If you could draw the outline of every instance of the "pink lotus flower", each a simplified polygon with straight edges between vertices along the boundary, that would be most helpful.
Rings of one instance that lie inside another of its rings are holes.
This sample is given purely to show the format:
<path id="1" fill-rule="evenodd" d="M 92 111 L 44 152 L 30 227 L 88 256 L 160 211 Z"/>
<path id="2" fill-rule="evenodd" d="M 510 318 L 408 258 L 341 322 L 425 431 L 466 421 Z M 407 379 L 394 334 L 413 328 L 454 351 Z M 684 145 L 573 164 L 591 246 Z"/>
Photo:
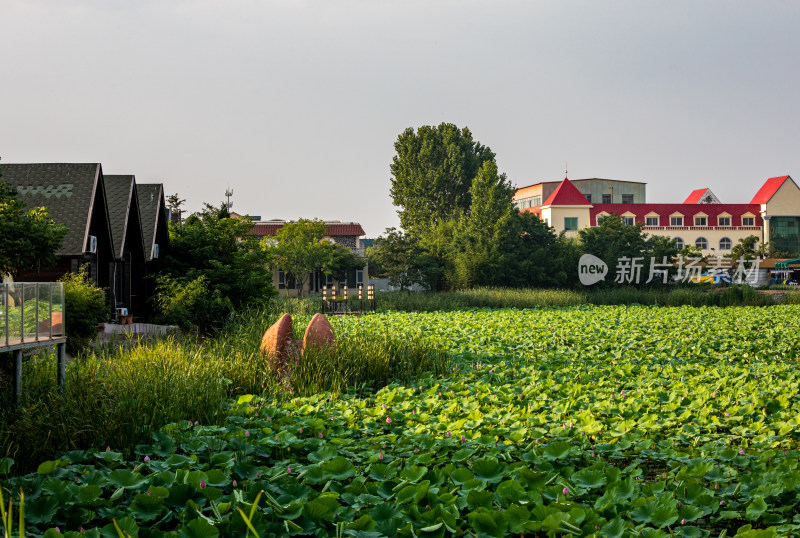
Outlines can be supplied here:
<path id="1" fill-rule="evenodd" d="M 199 485 L 200 489 L 204 489 L 206 486 L 206 484 L 205 480 L 201 480 L 200 484 Z"/>
<path id="2" fill-rule="evenodd" d="M 742 449 L 739 450 L 739 455 L 744 455 L 744 450 Z"/>
<path id="3" fill-rule="evenodd" d="M 684 517 L 681 521 L 681 525 L 685 525 L 686 524 L 686 520 Z"/>
<path id="4" fill-rule="evenodd" d="M 144 458 L 144 462 L 149 462 L 150 460 L 149 456 L 146 455 Z"/>
<path id="5" fill-rule="evenodd" d="M 250 434 L 249 430 L 246 430 L 245 433 L 245 437 L 249 437 L 250 435 Z"/>
<path id="6" fill-rule="evenodd" d="M 462 435 L 460 439 L 460 440 L 462 443 L 465 442 L 465 436 Z"/>
<path id="7" fill-rule="evenodd" d="M 303 433 L 303 427 L 300 427 L 299 432 L 299 433 Z"/>
<path id="8" fill-rule="evenodd" d="M 291 467 L 287 467 L 287 474 L 290 474 L 292 472 Z"/>
<path id="9" fill-rule="evenodd" d="M 565 497 L 566 496 L 569 494 L 569 491 L 567 487 L 564 487 L 562 491 L 562 493 Z"/>
<path id="10" fill-rule="evenodd" d="M 392 422 L 391 418 L 389 417 L 386 418 L 386 423 L 389 424 Z"/>
<path id="11" fill-rule="evenodd" d="M 237 487 L 237 481 L 234 479 L 232 483 L 232 484 L 234 488 Z"/>
<path id="12" fill-rule="evenodd" d="M 720 504 L 721 506 L 725 504 L 725 501 L 724 500 L 720 500 Z"/>
<path id="13" fill-rule="evenodd" d="M 323 434 L 324 433 L 320 432 L 319 431 L 318 436 L 321 440 L 323 438 Z"/>

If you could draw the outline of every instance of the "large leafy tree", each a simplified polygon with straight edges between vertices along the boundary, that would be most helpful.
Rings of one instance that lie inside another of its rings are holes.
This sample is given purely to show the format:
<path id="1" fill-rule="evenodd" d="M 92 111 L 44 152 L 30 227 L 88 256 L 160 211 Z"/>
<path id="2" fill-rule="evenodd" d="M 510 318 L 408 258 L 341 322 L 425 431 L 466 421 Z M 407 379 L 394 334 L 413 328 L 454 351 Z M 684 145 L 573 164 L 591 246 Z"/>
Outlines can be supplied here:
<path id="1" fill-rule="evenodd" d="M 419 284 L 427 288 L 435 288 L 441 276 L 441 267 L 438 261 L 432 254 L 422 247 L 416 238 L 409 236 L 394 228 L 388 228 L 384 236 L 377 238 L 373 247 L 368 248 L 369 265 L 371 276 L 388 279 L 390 285 L 399 287 L 402 291 L 414 284 Z"/>
<path id="2" fill-rule="evenodd" d="M 324 238 L 325 228 L 324 222 L 318 219 L 300 219 L 285 224 L 278 230 L 274 242 L 269 248 L 272 264 L 294 279 L 297 285 L 298 294 L 302 295 L 304 287 L 311 273 L 316 270 L 321 270 L 326 274 L 341 277 L 346 271 L 359 265 L 359 260 L 346 248 L 340 245 L 336 245 Z"/>
<path id="3" fill-rule="evenodd" d="M 0 276 L 9 275 L 15 280 L 23 273 L 54 265 L 57 261 L 55 253 L 62 243 L 67 231 L 66 227 L 55 224 L 44 207 L 37 207 L 26 210 L 23 202 L 16 198 L 14 189 L 4 182 L 0 182 Z"/>
<path id="4" fill-rule="evenodd" d="M 266 300 L 275 295 L 271 274 L 267 271 L 268 259 L 267 252 L 257 236 L 252 233 L 252 222 L 245 219 L 231 217 L 227 209 L 206 204 L 203 210 L 188 217 L 182 225 L 170 225 L 170 254 L 163 259 L 163 273 L 159 280 L 157 301 L 162 314 L 180 318 L 167 321 L 198 328 L 203 331 L 219 326 L 227 317 L 230 312 L 250 304 Z"/>
<path id="5" fill-rule="evenodd" d="M 470 186 L 484 163 L 489 162 L 494 163 L 495 155 L 490 148 L 474 140 L 468 127 L 460 129 L 453 124 L 443 123 L 437 126 L 423 126 L 416 130 L 409 128 L 399 135 L 394 145 L 396 153 L 390 168 L 392 174 L 391 193 L 394 205 L 400 207 L 399 214 L 402 228 L 408 233 L 419 236 L 444 221 L 458 218 L 470 210 L 471 202 Z"/>
<path id="6" fill-rule="evenodd" d="M 611 277 L 616 274 L 618 263 L 624 258 L 633 258 L 640 257 L 644 258 L 647 254 L 647 239 L 640 223 L 633 225 L 626 225 L 618 215 L 609 215 L 601 220 L 597 226 L 583 228 L 577 233 L 583 246 L 583 252 L 597 256 L 608 264 Z M 613 282 L 614 278 L 606 279 L 606 283 Z"/>

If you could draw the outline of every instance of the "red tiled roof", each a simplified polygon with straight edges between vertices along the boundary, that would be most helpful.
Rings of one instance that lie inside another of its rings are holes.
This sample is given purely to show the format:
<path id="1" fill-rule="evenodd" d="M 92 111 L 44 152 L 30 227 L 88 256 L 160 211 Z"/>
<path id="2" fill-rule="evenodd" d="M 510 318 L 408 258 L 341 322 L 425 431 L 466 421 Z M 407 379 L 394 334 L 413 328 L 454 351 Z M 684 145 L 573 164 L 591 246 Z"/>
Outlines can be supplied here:
<path id="1" fill-rule="evenodd" d="M 789 176 L 785 176 L 769 178 L 759 190 L 751 201 L 752 204 L 766 204 L 782 185 Z"/>
<path id="2" fill-rule="evenodd" d="M 327 224 L 325 228 L 325 236 L 333 237 L 334 236 L 361 236 L 366 234 L 360 224 L 356 223 L 344 223 L 342 224 Z M 253 230 L 256 235 L 261 237 L 272 236 L 276 235 L 277 232 L 285 223 L 255 223 Z"/>
<path id="3" fill-rule="evenodd" d="M 697 204 L 708 189 L 707 187 L 702 189 L 697 189 L 691 192 L 691 193 L 683 203 L 686 204 Z"/>
<path id="4" fill-rule="evenodd" d="M 755 217 L 754 225 L 760 227 L 762 223 L 760 212 L 760 206 L 755 204 L 650 204 L 594 204 L 590 211 L 590 225 L 596 225 L 596 216 L 602 212 L 620 215 L 627 213 L 635 214 L 635 222 L 645 223 L 645 216 L 651 213 L 656 213 L 659 217 L 659 226 L 670 226 L 670 215 L 674 213 L 681 213 L 684 217 L 685 226 L 694 226 L 694 215 L 704 213 L 707 217 L 707 226 L 718 226 L 717 221 L 718 216 L 727 212 L 731 217 L 731 226 L 741 226 L 741 216 L 749 212 Z"/>
<path id="5" fill-rule="evenodd" d="M 591 205 L 582 193 L 565 177 L 565 178 L 541 206 L 557 205 L 566 206 L 587 206 Z"/>

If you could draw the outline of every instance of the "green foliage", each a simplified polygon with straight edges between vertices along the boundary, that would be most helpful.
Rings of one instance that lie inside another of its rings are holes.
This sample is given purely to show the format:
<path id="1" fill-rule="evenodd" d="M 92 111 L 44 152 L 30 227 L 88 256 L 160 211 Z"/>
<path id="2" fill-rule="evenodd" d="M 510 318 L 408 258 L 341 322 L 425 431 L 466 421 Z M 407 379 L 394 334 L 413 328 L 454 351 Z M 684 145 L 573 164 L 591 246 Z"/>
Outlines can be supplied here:
<path id="1" fill-rule="evenodd" d="M 97 334 L 97 326 L 107 318 L 109 312 L 106 303 L 106 297 L 104 291 L 89 280 L 86 266 L 82 266 L 78 273 L 67 273 L 58 280 L 64 283 L 65 326 L 64 327 L 67 338 L 67 349 L 74 354 L 86 349 Z"/>
<path id="2" fill-rule="evenodd" d="M 385 235 L 377 238 L 373 247 L 369 248 L 367 252 L 371 276 L 379 278 L 387 278 L 390 285 L 398 287 L 403 290 L 413 284 L 417 284 L 430 289 L 438 283 L 441 274 L 440 266 L 436 258 L 422 247 L 418 240 L 394 228 L 388 228 Z"/>
<path id="3" fill-rule="evenodd" d="M 232 311 L 263 302 L 275 296 L 271 275 L 266 269 L 268 260 L 266 249 L 252 232 L 252 223 L 245 219 L 232 217 L 224 207 L 215 208 L 207 204 L 204 210 L 188 217 L 183 224 L 170 226 L 170 254 L 164 257 L 162 275 L 157 281 L 156 302 L 163 320 L 198 329 L 203 332 L 220 327 Z"/>
<path id="4" fill-rule="evenodd" d="M 419 236 L 432 229 L 442 222 L 459 218 L 470 211 L 471 203 L 470 190 L 473 180 L 485 162 L 494 162 L 495 155 L 489 148 L 472 139 L 472 134 L 468 128 L 460 129 L 452 124 L 443 123 L 437 126 L 422 126 L 415 132 L 413 128 L 409 128 L 399 135 L 394 145 L 396 154 L 390 167 L 392 175 L 391 195 L 395 206 L 400 207 L 399 214 L 402 228 L 408 233 Z"/>
<path id="5" fill-rule="evenodd" d="M 0 180 L 0 253 L 0 278 L 9 273 L 15 281 L 22 272 L 38 270 L 43 267 L 55 265 L 56 261 L 55 253 L 62 243 L 67 231 L 64 226 L 56 225 L 49 216 L 46 208 L 40 207 L 24 210 L 25 204 L 16 198 L 15 189 Z"/>
<path id="6" fill-rule="evenodd" d="M 363 266 L 360 259 L 343 246 L 334 244 L 324 238 L 325 228 L 324 222 L 318 219 L 300 219 L 285 224 L 277 231 L 275 239 L 267 247 L 273 266 L 282 270 L 289 276 L 295 280 L 298 294 L 302 295 L 310 274 L 316 270 L 321 270 L 324 274 L 339 277 L 343 276 L 351 269 Z"/>
<path id="7" fill-rule="evenodd" d="M 447 375 L 420 373 L 411 382 L 393 383 L 369 392 L 320 393 L 283 399 L 246 394 L 234 399 L 216 424 L 179 421 L 151 434 L 128 456 L 104 447 L 71 451 L 41 465 L 36 473 L 4 480 L 4 488 L 14 496 L 23 487 L 31 535 L 83 526 L 87 535 L 113 535 L 114 522 L 127 532 L 143 535 L 212 536 L 277 535 L 362 536 L 619 536 L 797 536 L 798 445 L 796 436 L 800 383 L 797 357 L 800 335 L 796 328 L 800 307 L 717 309 L 713 308 L 587 307 L 578 308 L 389 314 L 333 320 L 337 334 L 386 333 L 409 342 L 422 339 L 446 348 L 450 358 Z"/>

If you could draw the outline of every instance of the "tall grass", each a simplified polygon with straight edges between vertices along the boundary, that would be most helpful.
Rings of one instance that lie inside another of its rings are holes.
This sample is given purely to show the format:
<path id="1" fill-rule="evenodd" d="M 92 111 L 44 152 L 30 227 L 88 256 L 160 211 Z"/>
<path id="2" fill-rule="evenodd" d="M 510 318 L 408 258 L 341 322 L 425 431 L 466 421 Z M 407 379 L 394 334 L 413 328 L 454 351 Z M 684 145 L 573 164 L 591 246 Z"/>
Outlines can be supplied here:
<path id="1" fill-rule="evenodd" d="M 224 330 L 214 337 L 201 341 L 171 337 L 134 346 L 118 346 L 96 351 L 68 363 L 64 395 L 59 394 L 56 385 L 56 362 L 53 354 L 40 354 L 27 359 L 24 364 L 22 405 L 17 408 L 8 400 L 0 410 L 0 458 L 10 455 L 15 461 L 14 471 L 20 473 L 34 470 L 39 463 L 68 450 L 112 447 L 130 457 L 136 444 L 149 441 L 152 432 L 171 422 L 190 420 L 206 424 L 217 424 L 223 421 L 231 398 L 245 393 L 272 394 L 280 399 L 322 391 L 344 391 L 351 387 L 377 388 L 395 380 L 409 379 L 425 371 L 444 372 L 446 357 L 441 349 L 428 342 L 408 342 L 358 331 L 337 335 L 336 350 L 315 350 L 304 356 L 291 376 L 291 391 L 268 371 L 266 358 L 258 351 L 264 331 L 279 317 L 274 309 L 248 312 L 235 316 Z M 301 338 L 308 319 L 301 316 L 296 326 L 297 336 Z"/>
<path id="2" fill-rule="evenodd" d="M 748 286 L 733 286 L 722 288 L 713 288 L 695 285 L 691 287 L 657 288 L 637 288 L 619 287 L 580 290 L 483 288 L 445 293 L 419 292 L 383 292 L 376 294 L 378 311 L 442 311 L 475 308 L 528 308 L 573 306 L 581 304 L 610 305 L 637 304 L 659 306 L 764 306 L 776 303 L 771 297 L 760 293 Z"/>

